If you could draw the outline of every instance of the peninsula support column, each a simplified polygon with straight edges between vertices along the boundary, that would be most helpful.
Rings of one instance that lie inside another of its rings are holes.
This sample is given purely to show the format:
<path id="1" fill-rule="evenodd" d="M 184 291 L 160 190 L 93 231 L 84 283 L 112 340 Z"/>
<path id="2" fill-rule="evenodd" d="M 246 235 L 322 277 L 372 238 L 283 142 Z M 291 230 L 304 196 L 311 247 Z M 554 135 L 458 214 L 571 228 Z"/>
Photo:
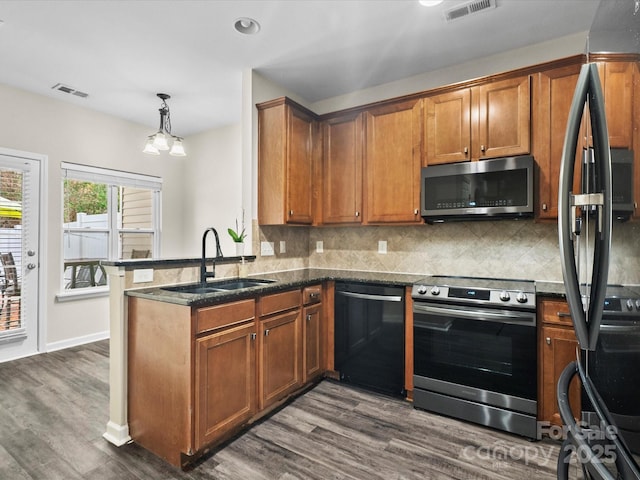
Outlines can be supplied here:
<path id="1" fill-rule="evenodd" d="M 109 360 L 110 364 L 109 383 L 109 420 L 103 437 L 111 443 L 117 446 L 123 445 L 131 441 L 128 424 L 127 399 L 127 311 L 124 292 L 125 288 L 125 271 L 124 267 L 105 266 L 109 278 L 110 292 L 109 311 L 110 323 L 110 347 Z"/>

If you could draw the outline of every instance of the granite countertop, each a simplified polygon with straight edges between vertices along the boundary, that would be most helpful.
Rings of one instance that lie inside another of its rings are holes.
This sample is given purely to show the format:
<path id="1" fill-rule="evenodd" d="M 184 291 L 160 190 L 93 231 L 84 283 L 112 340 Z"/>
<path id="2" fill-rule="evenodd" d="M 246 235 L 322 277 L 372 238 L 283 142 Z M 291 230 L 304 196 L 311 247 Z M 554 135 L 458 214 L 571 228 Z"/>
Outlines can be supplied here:
<path id="1" fill-rule="evenodd" d="M 421 279 L 425 275 L 375 272 L 366 272 L 343 270 L 315 269 L 301 269 L 290 271 L 269 273 L 249 276 L 245 278 L 274 280 L 272 283 L 248 288 L 219 292 L 213 292 L 197 294 L 172 291 L 164 289 L 160 286 L 126 290 L 125 295 L 130 296 L 189 306 L 202 306 L 238 300 L 276 292 L 330 280 L 374 282 L 380 284 L 392 286 L 409 286 Z M 210 284 L 215 285 L 214 279 Z"/>

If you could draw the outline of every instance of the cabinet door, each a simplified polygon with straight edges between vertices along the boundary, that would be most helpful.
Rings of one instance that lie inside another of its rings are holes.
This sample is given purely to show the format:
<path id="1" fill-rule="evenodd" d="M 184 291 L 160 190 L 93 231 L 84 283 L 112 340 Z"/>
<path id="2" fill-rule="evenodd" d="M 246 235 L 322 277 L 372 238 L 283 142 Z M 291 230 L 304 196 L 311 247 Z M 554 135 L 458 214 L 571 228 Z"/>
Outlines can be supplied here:
<path id="1" fill-rule="evenodd" d="M 328 120 L 324 125 L 324 136 L 323 178 L 324 182 L 323 197 L 323 223 L 360 223 L 362 218 L 361 214 L 362 208 L 362 113 L 356 116 L 342 117 Z"/>
<path id="2" fill-rule="evenodd" d="M 300 340 L 301 336 L 300 327 L 300 321 L 301 309 L 296 309 L 261 321 L 259 334 L 261 339 L 261 373 L 260 390 L 261 410 L 283 398 L 298 387 L 301 383 L 302 370 Z"/>
<path id="3" fill-rule="evenodd" d="M 303 382 L 306 382 L 321 373 L 321 342 L 322 338 L 321 333 L 321 320 L 322 304 L 315 304 L 304 308 L 303 315 L 304 364 L 303 369 L 304 375 Z"/>
<path id="4" fill-rule="evenodd" d="M 558 188 L 560 167 L 569 112 L 581 66 L 578 64 L 540 72 L 535 79 L 534 100 L 535 109 L 533 113 L 534 121 L 534 135 L 536 139 L 533 154 L 538 165 L 539 185 L 537 212 L 538 218 L 545 219 L 556 219 L 558 214 Z M 580 154 L 582 149 L 579 144 L 576 154 L 576 173 L 580 167 Z M 577 174 L 573 191 L 579 191 L 578 175 Z"/>
<path id="5" fill-rule="evenodd" d="M 258 105 L 258 221 L 260 225 L 311 224 L 313 219 L 313 167 L 314 151 L 313 138 L 317 123 L 311 113 L 288 99 L 283 97 Z"/>
<path id="6" fill-rule="evenodd" d="M 371 223 L 414 223 L 422 221 L 419 212 L 419 192 L 420 182 L 422 125 L 421 118 L 421 100 L 411 100 L 372 109 L 366 112 L 365 174 L 366 178 L 366 222 Z"/>
<path id="7" fill-rule="evenodd" d="M 598 68 L 603 86 L 605 99 L 605 108 L 609 135 L 610 147 L 615 148 L 630 148 L 632 144 L 633 122 L 633 78 L 634 62 L 603 62 L 598 64 Z"/>
<path id="8" fill-rule="evenodd" d="M 256 333 L 255 322 L 245 325 L 224 329 L 216 333 L 196 339 L 195 408 L 195 427 L 196 451 L 233 428 L 247 421 L 255 413 L 256 403 L 255 387 L 256 363 L 255 339 Z"/>
<path id="9" fill-rule="evenodd" d="M 464 161 L 470 159 L 469 151 L 471 142 L 471 129 L 470 124 L 471 112 L 470 105 L 471 93 L 470 89 L 466 88 L 461 90 L 430 97 L 424 98 L 425 110 L 425 165 L 431 165 Z"/>
<path id="10" fill-rule="evenodd" d="M 313 140 L 314 120 L 305 113 L 289 106 L 288 111 L 287 167 L 285 176 L 287 187 L 287 223 L 302 224 L 311 224 L 313 220 L 313 197 L 312 193 L 313 177 Z"/>
<path id="11" fill-rule="evenodd" d="M 472 109 L 478 112 L 478 122 L 472 122 L 472 158 L 490 158 L 526 154 L 530 153 L 530 77 L 526 76 L 489 83 L 472 89 Z"/>
<path id="12" fill-rule="evenodd" d="M 562 425 L 562 421 L 558 411 L 556 390 L 559 377 L 566 366 L 572 361 L 576 359 L 576 349 L 578 345 L 573 328 L 549 326 L 542 326 L 541 331 L 539 348 L 540 360 L 541 391 L 539 397 L 539 421 L 548 421 L 556 425 Z M 578 378 L 574 376 L 569 391 L 569 400 L 573 412 L 579 415 L 581 402 L 580 397 L 580 384 Z"/>

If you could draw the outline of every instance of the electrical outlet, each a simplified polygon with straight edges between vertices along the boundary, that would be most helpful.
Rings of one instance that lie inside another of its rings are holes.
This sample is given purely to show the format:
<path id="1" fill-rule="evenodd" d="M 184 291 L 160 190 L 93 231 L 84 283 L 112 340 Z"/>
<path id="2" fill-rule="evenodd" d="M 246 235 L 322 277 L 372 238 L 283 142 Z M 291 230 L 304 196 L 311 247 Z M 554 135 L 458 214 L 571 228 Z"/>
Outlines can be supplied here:
<path id="1" fill-rule="evenodd" d="M 153 281 L 153 273 L 154 273 L 153 269 L 134 269 L 133 272 L 133 283 L 145 283 Z"/>
<path id="2" fill-rule="evenodd" d="M 323 253 L 323 241 L 316 241 L 316 253 Z"/>
<path id="3" fill-rule="evenodd" d="M 387 252 L 387 241 L 381 240 L 378 243 L 378 253 L 381 254 L 386 254 Z"/>
<path id="4" fill-rule="evenodd" d="M 286 253 L 286 241 L 281 240 L 280 243 L 280 253 Z"/>
<path id="5" fill-rule="evenodd" d="M 261 242 L 261 256 L 273 256 L 274 254 L 274 242 Z"/>

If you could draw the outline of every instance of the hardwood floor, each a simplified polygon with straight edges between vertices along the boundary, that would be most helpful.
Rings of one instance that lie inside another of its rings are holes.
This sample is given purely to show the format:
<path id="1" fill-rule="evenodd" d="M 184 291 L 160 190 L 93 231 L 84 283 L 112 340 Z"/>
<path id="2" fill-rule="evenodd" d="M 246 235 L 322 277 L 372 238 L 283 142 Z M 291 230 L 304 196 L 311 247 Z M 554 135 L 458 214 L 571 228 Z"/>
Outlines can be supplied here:
<path id="1" fill-rule="evenodd" d="M 95 480 L 222 479 L 227 480 L 292 479 L 377 479 L 394 480 L 417 479 L 554 479 L 558 446 L 550 441 L 536 442 L 413 409 L 410 403 L 362 391 L 329 381 L 324 381 L 216 452 L 187 472 L 176 469 L 133 443 L 117 449 L 102 438 L 108 415 L 108 341 L 88 345 L 0 364 L 0 479 L 88 479 Z"/>

